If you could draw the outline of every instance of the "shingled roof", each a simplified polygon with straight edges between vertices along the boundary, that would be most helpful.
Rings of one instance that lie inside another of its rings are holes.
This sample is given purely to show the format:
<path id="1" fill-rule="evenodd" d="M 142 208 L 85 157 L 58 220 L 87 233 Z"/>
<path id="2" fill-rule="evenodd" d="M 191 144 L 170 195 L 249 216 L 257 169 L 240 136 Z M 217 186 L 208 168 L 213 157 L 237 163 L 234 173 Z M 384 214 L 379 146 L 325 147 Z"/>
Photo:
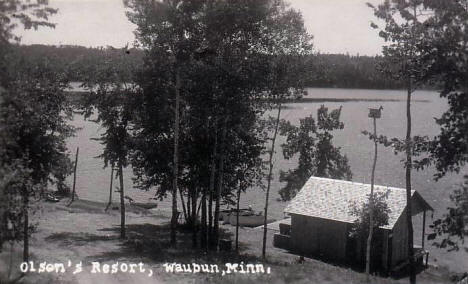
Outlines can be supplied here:
<path id="1" fill-rule="evenodd" d="M 315 177 L 311 177 L 306 183 L 301 190 L 292 200 L 287 206 L 284 211 L 285 213 L 303 215 L 349 223 L 353 223 L 356 220 L 357 216 L 351 214 L 352 204 L 363 204 L 368 201 L 371 185 L 347 181 Z M 400 216 L 406 207 L 406 190 L 401 188 L 387 187 L 389 186 L 374 185 L 374 192 L 384 192 L 389 191 L 387 203 L 390 210 L 388 225 L 381 227 L 385 229 L 392 229 Z M 434 211 L 431 206 L 414 190 L 412 190 L 412 209 L 414 215 L 426 210 Z"/>

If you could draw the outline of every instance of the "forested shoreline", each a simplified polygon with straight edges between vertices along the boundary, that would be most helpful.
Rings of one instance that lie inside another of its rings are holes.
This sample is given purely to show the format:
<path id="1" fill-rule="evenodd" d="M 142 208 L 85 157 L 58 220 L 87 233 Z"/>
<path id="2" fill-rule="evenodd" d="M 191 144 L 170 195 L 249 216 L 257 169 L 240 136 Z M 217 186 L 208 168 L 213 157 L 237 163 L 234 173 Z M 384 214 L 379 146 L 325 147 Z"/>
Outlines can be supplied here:
<path id="1" fill-rule="evenodd" d="M 378 66 L 384 57 L 378 56 L 318 53 L 309 56 L 308 60 L 308 74 L 306 74 L 306 84 L 308 87 L 331 88 L 370 89 L 404 89 L 404 83 L 390 79 L 382 73 L 378 71 Z M 34 45 L 22 45 L 18 46 L 18 51 L 25 58 L 29 60 L 36 61 L 48 58 L 53 65 L 60 70 L 69 70 L 72 81 L 82 82 L 86 80 L 83 77 L 87 70 L 101 66 L 110 61 L 117 66 L 122 66 L 122 60 L 127 60 L 134 66 L 141 65 L 144 55 L 144 50 L 137 48 L 130 48 L 126 49 L 125 57 L 122 56 L 122 49 L 110 46 L 102 47 L 88 47 L 73 45 L 54 46 L 50 45 L 32 44 Z"/>

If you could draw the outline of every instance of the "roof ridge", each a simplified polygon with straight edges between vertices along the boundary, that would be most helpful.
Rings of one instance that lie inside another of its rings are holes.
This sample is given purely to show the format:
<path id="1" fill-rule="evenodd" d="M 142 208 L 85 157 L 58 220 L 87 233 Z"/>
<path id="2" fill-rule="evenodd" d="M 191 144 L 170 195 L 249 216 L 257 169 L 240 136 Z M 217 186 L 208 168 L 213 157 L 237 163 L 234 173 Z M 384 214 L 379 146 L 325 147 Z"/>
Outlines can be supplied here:
<path id="1" fill-rule="evenodd" d="M 344 180 L 328 178 L 312 176 L 309 179 L 323 180 L 330 181 L 337 183 L 343 183 L 357 185 L 367 186 L 371 186 L 371 184 L 362 183 L 358 182 Z M 379 185 L 375 184 L 374 187 L 382 187 L 393 190 L 399 190 L 406 191 L 406 189 L 404 188 L 393 187 L 391 186 Z M 412 193 L 413 193 L 417 190 L 411 189 Z"/>
<path id="2" fill-rule="evenodd" d="M 302 215 L 344 222 L 351 223 L 355 221 L 356 217 L 351 213 L 350 209 L 352 204 L 357 204 L 360 206 L 368 201 L 368 194 L 370 191 L 370 185 L 356 182 L 332 179 L 312 176 L 309 179 L 299 192 L 289 203 L 283 211 L 287 213 Z M 388 189 L 387 204 L 390 210 L 388 224 L 382 228 L 393 228 L 400 217 L 406 205 L 406 194 L 405 189 L 380 185 L 376 185 L 376 190 L 380 191 Z M 419 197 L 422 207 L 431 210 L 430 206 L 414 189 L 411 192 L 412 197 Z"/>

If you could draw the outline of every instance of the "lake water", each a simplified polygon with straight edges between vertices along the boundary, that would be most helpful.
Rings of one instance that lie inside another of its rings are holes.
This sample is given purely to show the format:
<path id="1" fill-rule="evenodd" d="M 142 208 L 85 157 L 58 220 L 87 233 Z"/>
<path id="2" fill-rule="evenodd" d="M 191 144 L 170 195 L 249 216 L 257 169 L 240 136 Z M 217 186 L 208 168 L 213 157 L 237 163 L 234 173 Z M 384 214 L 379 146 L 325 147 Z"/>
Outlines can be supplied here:
<path id="1" fill-rule="evenodd" d="M 313 114 L 315 118 L 318 109 L 322 103 L 330 109 L 342 107 L 341 118 L 345 125 L 344 130 L 334 131 L 334 144 L 342 148 L 342 153 L 347 154 L 353 175 L 353 181 L 365 183 L 370 183 L 370 178 L 373 155 L 373 143 L 360 132 L 364 130 L 372 130 L 372 121 L 368 116 L 368 108 L 377 108 L 383 105 L 382 118 L 377 121 L 377 133 L 393 137 L 404 138 L 406 133 L 406 93 L 402 91 L 384 90 L 332 89 L 310 88 L 306 97 L 316 99 L 317 102 L 299 103 L 290 103 L 282 112 L 282 118 L 298 125 L 299 119 Z M 103 169 L 103 161 L 95 157 L 101 153 L 102 146 L 89 138 L 98 137 L 102 130 L 97 124 L 85 120 L 77 114 L 72 124 L 82 129 L 67 144 L 72 153 L 80 146 L 76 190 L 80 198 L 106 202 L 108 198 L 110 175 L 110 169 Z M 444 213 L 450 204 L 449 195 L 462 182 L 463 172 L 458 175 L 448 175 L 436 183 L 433 179 L 434 169 L 413 173 L 413 189 L 417 190 L 430 204 L 435 210 L 434 219 Z M 434 119 L 442 114 L 447 108 L 446 100 L 440 98 L 436 92 L 428 91 L 417 91 L 413 96 L 412 112 L 413 122 L 413 135 L 423 135 L 434 136 L 439 133 L 439 128 Z M 401 163 L 402 156 L 396 156 L 391 149 L 379 146 L 375 180 L 377 184 L 405 188 L 404 168 Z M 286 203 L 277 201 L 281 185 L 278 181 L 279 171 L 294 168 L 298 162 L 294 159 L 290 160 L 283 159 L 281 148 L 277 147 L 275 157 L 275 178 L 271 186 L 269 216 L 276 219 L 282 218 Z M 464 252 L 453 252 L 449 253 L 429 246 L 430 252 L 430 262 L 446 266 L 455 271 L 468 271 L 468 254 Z M 252 187 L 241 198 L 242 206 L 250 205 L 256 210 L 263 210 L 266 194 L 261 190 Z M 148 202 L 154 193 L 133 189 L 131 169 L 126 169 L 124 173 L 125 177 L 126 194 L 137 201 Z M 415 232 L 415 243 L 420 243 L 422 227 L 420 218 L 416 218 L 414 226 Z M 158 202 L 160 210 L 170 210 L 170 198 Z M 113 200 L 118 203 L 118 193 L 113 193 Z M 280 137 L 277 146 L 285 141 L 285 137 Z M 432 223 L 429 215 L 428 223 Z M 113 182 L 117 186 L 117 179 Z"/>

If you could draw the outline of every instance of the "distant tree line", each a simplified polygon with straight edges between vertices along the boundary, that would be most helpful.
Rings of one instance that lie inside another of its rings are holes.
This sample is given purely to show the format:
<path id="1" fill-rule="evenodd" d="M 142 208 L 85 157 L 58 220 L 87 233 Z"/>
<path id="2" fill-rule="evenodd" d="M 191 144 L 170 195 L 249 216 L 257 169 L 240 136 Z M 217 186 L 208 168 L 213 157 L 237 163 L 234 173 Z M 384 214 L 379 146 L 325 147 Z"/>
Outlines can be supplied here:
<path id="1" fill-rule="evenodd" d="M 386 89 L 404 89 L 404 82 L 396 81 L 389 78 L 376 69 L 383 59 L 381 56 L 350 55 L 348 54 L 327 54 L 319 53 L 308 56 L 308 65 L 305 84 L 310 87 L 339 88 Z M 82 82 L 86 80 L 81 75 L 87 72 L 81 72 L 99 66 L 103 66 L 110 62 L 118 66 L 124 66 L 120 50 L 111 46 L 101 47 L 88 47 L 68 45 L 57 46 L 39 45 L 22 45 L 19 48 L 24 57 L 28 57 L 32 60 L 40 60 L 45 57 L 51 59 L 55 67 L 63 70 L 72 67 L 70 70 L 72 80 Z M 141 64 L 144 56 L 144 50 L 137 48 L 129 48 L 125 51 L 130 55 L 125 57 L 126 62 L 130 61 L 133 65 L 137 65 Z"/>
<path id="2" fill-rule="evenodd" d="M 374 89 L 404 89 L 404 82 L 392 80 L 377 70 L 383 59 L 381 56 L 369 56 L 342 54 L 319 54 L 314 55 L 314 72 L 308 73 L 308 86 L 312 87 L 337 88 L 351 88 Z"/>
<path id="3" fill-rule="evenodd" d="M 119 73 L 123 73 L 127 72 L 124 65 L 130 62 L 133 66 L 142 64 L 142 59 L 144 54 L 142 50 L 134 48 L 129 48 L 125 51 L 128 56 L 122 57 L 121 50 L 111 46 L 101 47 L 87 47 L 71 45 L 54 46 L 35 44 L 33 45 L 19 45 L 17 49 L 20 55 L 32 62 L 40 62 L 47 58 L 51 67 L 58 71 L 67 72 L 71 81 L 80 82 L 84 82 L 87 80 L 86 75 L 90 73 L 89 71 L 106 68 L 109 64 L 119 66 Z"/>

